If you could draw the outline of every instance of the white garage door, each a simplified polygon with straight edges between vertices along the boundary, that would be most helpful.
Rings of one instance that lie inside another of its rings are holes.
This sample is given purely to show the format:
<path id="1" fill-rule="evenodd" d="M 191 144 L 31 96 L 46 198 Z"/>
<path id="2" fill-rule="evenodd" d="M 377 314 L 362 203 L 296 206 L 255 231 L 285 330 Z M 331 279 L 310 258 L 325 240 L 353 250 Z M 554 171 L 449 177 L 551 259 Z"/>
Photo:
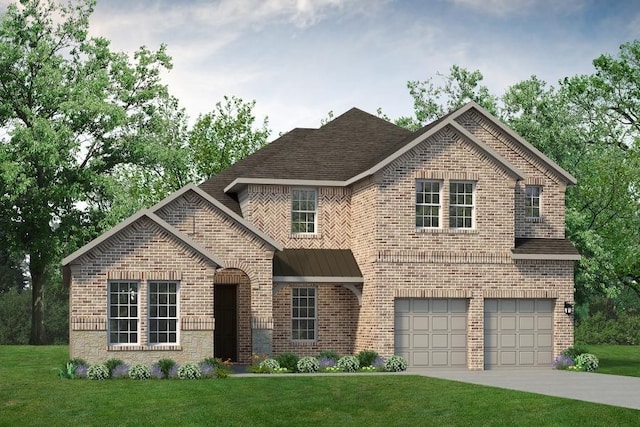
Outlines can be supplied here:
<path id="1" fill-rule="evenodd" d="M 395 353 L 404 357 L 410 367 L 458 367 L 467 368 L 467 299 L 406 299 L 395 299 Z"/>
<path id="2" fill-rule="evenodd" d="M 485 308 L 484 326 L 485 332 L 485 368 L 497 367 L 550 366 L 552 362 L 553 346 L 553 313 L 554 301 L 545 299 L 487 299 L 484 304 Z"/>

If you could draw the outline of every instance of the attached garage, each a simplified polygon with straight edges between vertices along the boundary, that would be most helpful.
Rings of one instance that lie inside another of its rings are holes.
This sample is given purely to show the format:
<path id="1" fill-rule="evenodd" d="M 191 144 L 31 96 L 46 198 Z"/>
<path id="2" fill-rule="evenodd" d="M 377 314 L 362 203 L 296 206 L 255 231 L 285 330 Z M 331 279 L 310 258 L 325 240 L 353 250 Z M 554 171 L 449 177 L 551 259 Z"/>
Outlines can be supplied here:
<path id="1" fill-rule="evenodd" d="M 395 354 L 402 355 L 407 361 L 409 367 L 423 368 L 434 367 L 444 367 L 467 368 L 467 321 L 468 301 L 464 299 L 434 299 L 400 298 L 395 300 Z"/>
<path id="2" fill-rule="evenodd" d="M 485 351 L 484 356 L 486 369 L 501 367 L 526 367 L 551 366 L 553 353 L 553 318 L 554 300 L 548 299 L 486 299 L 484 303 L 484 341 Z"/>

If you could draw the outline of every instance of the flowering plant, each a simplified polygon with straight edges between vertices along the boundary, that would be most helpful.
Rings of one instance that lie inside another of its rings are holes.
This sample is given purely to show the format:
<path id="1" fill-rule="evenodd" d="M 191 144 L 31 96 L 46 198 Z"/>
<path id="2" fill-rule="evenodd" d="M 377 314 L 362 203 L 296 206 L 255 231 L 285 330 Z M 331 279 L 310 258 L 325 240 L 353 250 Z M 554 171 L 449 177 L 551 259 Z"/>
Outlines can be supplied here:
<path id="1" fill-rule="evenodd" d="M 202 377 L 202 373 L 198 365 L 187 363 L 178 368 L 177 372 L 178 378 L 183 379 L 198 379 Z"/>
<path id="2" fill-rule="evenodd" d="M 315 357 L 309 356 L 300 358 L 296 365 L 297 371 L 303 373 L 313 373 L 318 371 L 320 367 L 318 361 Z"/>
<path id="3" fill-rule="evenodd" d="M 393 355 L 384 361 L 384 367 L 385 371 L 395 372 L 404 371 L 406 370 L 407 366 L 405 359 L 402 357 L 397 355 Z"/>
<path id="4" fill-rule="evenodd" d="M 128 369 L 128 374 L 131 379 L 140 380 L 146 380 L 151 378 L 151 373 L 150 369 L 146 365 L 140 364 L 135 364 Z"/>
<path id="5" fill-rule="evenodd" d="M 336 365 L 341 371 L 348 372 L 356 372 L 360 367 L 358 358 L 355 356 L 343 356 L 337 361 Z"/>
<path id="6" fill-rule="evenodd" d="M 268 358 L 260 362 L 259 366 L 263 372 L 272 372 L 275 370 L 280 368 L 280 364 L 279 363 L 276 359 Z"/>
<path id="7" fill-rule="evenodd" d="M 105 380 L 109 378 L 109 372 L 106 366 L 102 364 L 93 365 L 88 368 L 87 373 L 87 377 L 92 380 Z"/>
<path id="8" fill-rule="evenodd" d="M 597 370 L 599 365 L 599 360 L 595 355 L 588 353 L 583 353 L 576 357 L 575 361 L 575 365 L 579 370 L 583 370 L 589 372 L 593 372 Z"/>
<path id="9" fill-rule="evenodd" d="M 125 364 L 120 364 L 115 367 L 111 372 L 111 377 L 121 379 L 130 377 L 129 376 L 129 368 L 130 367 Z"/>
<path id="10" fill-rule="evenodd" d="M 326 370 L 329 368 L 335 367 L 336 362 L 335 359 L 327 357 L 319 357 L 318 359 L 318 363 L 321 371 L 322 370 Z"/>
<path id="11" fill-rule="evenodd" d="M 574 365 L 574 361 L 573 358 L 567 355 L 560 355 L 553 360 L 552 367 L 553 369 L 562 370 L 566 370 L 570 368 L 570 367 Z"/>

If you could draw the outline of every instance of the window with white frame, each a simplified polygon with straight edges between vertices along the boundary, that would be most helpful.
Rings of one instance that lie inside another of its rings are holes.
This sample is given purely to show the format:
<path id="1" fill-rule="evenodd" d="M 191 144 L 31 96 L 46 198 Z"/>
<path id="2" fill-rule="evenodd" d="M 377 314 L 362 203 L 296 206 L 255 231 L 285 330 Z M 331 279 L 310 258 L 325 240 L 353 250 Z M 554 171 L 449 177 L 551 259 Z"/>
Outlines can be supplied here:
<path id="1" fill-rule="evenodd" d="M 541 211 L 540 207 L 542 187 L 538 186 L 525 186 L 525 217 L 528 219 L 536 219 L 541 217 Z"/>
<path id="2" fill-rule="evenodd" d="M 310 341 L 316 339 L 316 289 L 312 287 L 294 287 L 292 290 L 292 324 L 291 328 L 292 336 L 292 340 L 297 341 Z"/>
<path id="3" fill-rule="evenodd" d="M 292 233 L 316 233 L 317 193 L 315 189 L 292 189 L 292 214 L 291 227 Z"/>
<path id="4" fill-rule="evenodd" d="M 139 341 L 139 317 L 138 294 L 138 282 L 123 282 L 119 281 L 108 283 L 109 303 L 109 344 L 115 345 L 122 344 L 137 344 Z"/>
<path id="5" fill-rule="evenodd" d="M 463 181 L 461 182 L 450 182 L 449 226 L 451 229 L 458 228 L 473 228 L 474 224 L 474 183 L 469 181 Z"/>
<path id="6" fill-rule="evenodd" d="M 149 344 L 176 344 L 178 341 L 178 282 L 149 282 Z"/>
<path id="7" fill-rule="evenodd" d="M 440 224 L 441 200 L 440 196 L 441 188 L 441 182 L 437 181 L 416 181 L 416 220 L 416 227 L 425 228 L 439 228 Z"/>

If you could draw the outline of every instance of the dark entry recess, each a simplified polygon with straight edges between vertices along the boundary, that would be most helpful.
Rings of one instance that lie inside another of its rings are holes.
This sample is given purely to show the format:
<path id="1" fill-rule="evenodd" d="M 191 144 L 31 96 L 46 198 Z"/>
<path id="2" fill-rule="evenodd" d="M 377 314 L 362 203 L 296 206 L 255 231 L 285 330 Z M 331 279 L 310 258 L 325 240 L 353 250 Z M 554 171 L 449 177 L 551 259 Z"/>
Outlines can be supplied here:
<path id="1" fill-rule="evenodd" d="M 215 320 L 214 343 L 214 356 L 226 360 L 237 361 L 237 285 L 214 285 L 214 312 Z"/>

